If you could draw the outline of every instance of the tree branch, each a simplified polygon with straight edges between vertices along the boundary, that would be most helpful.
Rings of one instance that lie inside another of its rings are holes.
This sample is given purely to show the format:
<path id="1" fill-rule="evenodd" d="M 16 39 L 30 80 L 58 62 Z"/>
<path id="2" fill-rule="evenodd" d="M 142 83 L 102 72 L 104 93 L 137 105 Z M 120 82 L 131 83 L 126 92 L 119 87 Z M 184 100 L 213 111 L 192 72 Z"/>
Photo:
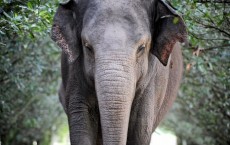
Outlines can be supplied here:
<path id="1" fill-rule="evenodd" d="M 192 46 L 191 42 L 190 44 L 189 42 L 190 49 L 194 50 L 193 51 L 193 55 L 198 56 L 199 56 L 199 54 L 203 52 L 203 53 L 209 51 L 216 49 L 223 49 L 227 47 L 229 47 L 230 49 L 230 44 L 228 44 L 220 46 L 215 46 L 207 48 L 202 48 L 198 46 Z"/>
<path id="2" fill-rule="evenodd" d="M 230 37 L 230 33 L 227 32 L 217 27 L 210 25 L 201 23 L 201 22 L 194 19 L 193 19 L 195 22 L 205 27 L 206 28 L 212 28 L 217 30 L 222 33 L 224 33 L 226 35 Z"/>
<path id="3" fill-rule="evenodd" d="M 225 40 L 230 41 L 230 38 L 206 38 L 198 37 L 197 34 L 193 33 L 194 32 L 189 31 L 189 34 L 192 34 L 190 35 L 196 38 L 196 39 L 207 40 Z"/>
<path id="4" fill-rule="evenodd" d="M 212 19 L 209 15 L 205 16 L 210 20 L 211 23 L 216 25 Z M 202 9 L 197 8 L 199 11 L 205 15 L 206 13 L 201 10 Z"/>
<path id="5" fill-rule="evenodd" d="M 225 44 L 227 45 L 217 46 L 211 47 L 204 49 L 200 49 L 200 51 L 208 51 L 216 49 L 224 49 L 225 47 L 230 47 L 230 44 Z M 229 49 L 230 49 L 230 48 L 229 48 Z"/>

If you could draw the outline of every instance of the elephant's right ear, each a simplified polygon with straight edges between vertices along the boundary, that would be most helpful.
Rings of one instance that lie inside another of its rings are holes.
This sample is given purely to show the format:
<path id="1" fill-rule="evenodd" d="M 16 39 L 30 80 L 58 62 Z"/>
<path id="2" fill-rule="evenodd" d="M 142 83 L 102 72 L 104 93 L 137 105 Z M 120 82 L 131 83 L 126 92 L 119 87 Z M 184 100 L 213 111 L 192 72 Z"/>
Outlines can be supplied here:
<path id="1" fill-rule="evenodd" d="M 57 44 L 67 56 L 68 60 L 69 63 L 73 62 L 78 58 L 79 54 L 79 43 L 77 35 L 77 20 L 75 11 L 71 10 L 78 5 L 76 3 L 74 0 L 70 0 L 68 1 L 60 4 L 54 17 L 53 24 L 51 32 L 51 37 Z"/>
<path id="2" fill-rule="evenodd" d="M 153 39 L 153 43 L 152 44 L 153 46 L 151 50 L 152 54 L 154 54 L 165 67 L 168 63 L 168 60 L 173 49 L 175 44 L 178 42 L 182 43 L 187 41 L 187 35 L 186 26 L 181 16 L 177 14 L 175 10 L 169 5 L 171 4 L 162 0 L 156 0 L 153 6 L 154 6 L 154 15 L 153 30 L 154 30 L 152 35 Z"/>

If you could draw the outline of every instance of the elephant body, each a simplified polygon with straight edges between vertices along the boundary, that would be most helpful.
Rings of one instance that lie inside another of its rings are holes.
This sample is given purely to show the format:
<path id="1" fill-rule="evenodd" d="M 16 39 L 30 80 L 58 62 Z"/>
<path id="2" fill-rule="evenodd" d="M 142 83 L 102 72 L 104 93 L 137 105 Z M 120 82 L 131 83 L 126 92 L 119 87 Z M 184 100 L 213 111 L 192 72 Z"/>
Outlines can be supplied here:
<path id="1" fill-rule="evenodd" d="M 179 42 L 185 41 L 187 33 L 182 19 L 166 2 L 155 0 L 150 1 L 130 0 L 123 1 L 113 0 L 93 0 L 77 1 L 71 0 L 66 3 L 60 5 L 54 18 L 54 22 L 52 30 L 52 38 L 62 49 L 61 63 L 62 69 L 62 83 L 59 90 L 59 98 L 68 117 L 71 145 L 93 145 L 97 144 L 112 145 L 147 145 L 150 143 L 151 135 L 166 113 L 170 108 L 176 97 L 182 74 L 182 56 Z"/>

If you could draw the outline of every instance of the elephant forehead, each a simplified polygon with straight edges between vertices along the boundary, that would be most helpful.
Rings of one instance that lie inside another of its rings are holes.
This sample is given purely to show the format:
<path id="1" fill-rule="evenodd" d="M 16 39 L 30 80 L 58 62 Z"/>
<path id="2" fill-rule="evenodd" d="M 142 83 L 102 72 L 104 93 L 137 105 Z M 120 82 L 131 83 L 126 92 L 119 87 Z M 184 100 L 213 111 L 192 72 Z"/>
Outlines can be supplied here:
<path id="1" fill-rule="evenodd" d="M 129 1 L 116 1 L 104 0 L 106 1 L 96 3 L 92 3 L 86 12 L 83 22 L 83 29 L 85 34 L 90 35 L 97 35 L 97 32 L 98 33 L 102 34 L 104 31 L 108 31 L 106 29 L 108 25 L 113 24 L 114 26 L 118 25 L 122 25 L 123 30 L 125 30 L 130 34 L 133 36 L 138 36 L 138 33 L 143 33 L 141 32 L 146 31 L 146 28 L 149 28 L 148 23 L 148 19 L 146 11 L 140 6 L 136 6 L 134 2 L 130 3 Z M 95 37 L 98 38 L 98 36 Z"/>
<path id="2" fill-rule="evenodd" d="M 122 46 L 126 45 L 124 44 L 127 40 L 127 37 L 128 33 L 122 25 L 118 23 L 119 24 L 110 24 L 106 26 L 102 39 L 103 42 L 101 43 L 106 43 L 116 45 L 124 45 Z"/>
<path id="3" fill-rule="evenodd" d="M 94 0 L 94 2 L 101 6 L 106 8 L 107 7 L 117 8 L 132 7 L 132 5 L 138 4 L 136 3 L 140 0 Z"/>
<path id="4" fill-rule="evenodd" d="M 83 37 L 87 39 L 91 44 L 92 45 L 99 44 L 103 43 L 114 44 L 125 46 L 127 43 L 131 45 L 131 44 L 135 43 L 147 33 L 149 31 L 145 28 L 149 28 L 138 24 L 138 20 L 134 22 L 135 21 L 129 21 L 130 17 L 127 19 L 123 17 L 120 17 L 111 15 L 108 19 L 104 19 L 99 17 L 92 18 L 96 20 L 93 20 L 84 26 L 82 33 Z"/>

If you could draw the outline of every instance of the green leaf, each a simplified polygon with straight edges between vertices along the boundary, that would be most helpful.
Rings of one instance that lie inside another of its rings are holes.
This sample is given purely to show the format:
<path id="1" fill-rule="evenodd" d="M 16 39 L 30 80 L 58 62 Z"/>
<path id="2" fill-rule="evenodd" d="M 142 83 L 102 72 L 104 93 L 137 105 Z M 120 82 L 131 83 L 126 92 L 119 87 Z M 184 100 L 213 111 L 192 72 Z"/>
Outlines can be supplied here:
<path id="1" fill-rule="evenodd" d="M 41 16 L 45 16 L 47 13 L 47 11 L 43 10 L 45 11 L 42 11 L 38 14 Z"/>
<path id="2" fill-rule="evenodd" d="M 33 7 L 31 3 L 32 2 L 28 2 L 27 4 L 28 8 L 32 9 Z"/>
<path id="3" fill-rule="evenodd" d="M 173 20 L 173 24 L 177 24 L 179 21 L 179 17 L 174 17 Z"/>

